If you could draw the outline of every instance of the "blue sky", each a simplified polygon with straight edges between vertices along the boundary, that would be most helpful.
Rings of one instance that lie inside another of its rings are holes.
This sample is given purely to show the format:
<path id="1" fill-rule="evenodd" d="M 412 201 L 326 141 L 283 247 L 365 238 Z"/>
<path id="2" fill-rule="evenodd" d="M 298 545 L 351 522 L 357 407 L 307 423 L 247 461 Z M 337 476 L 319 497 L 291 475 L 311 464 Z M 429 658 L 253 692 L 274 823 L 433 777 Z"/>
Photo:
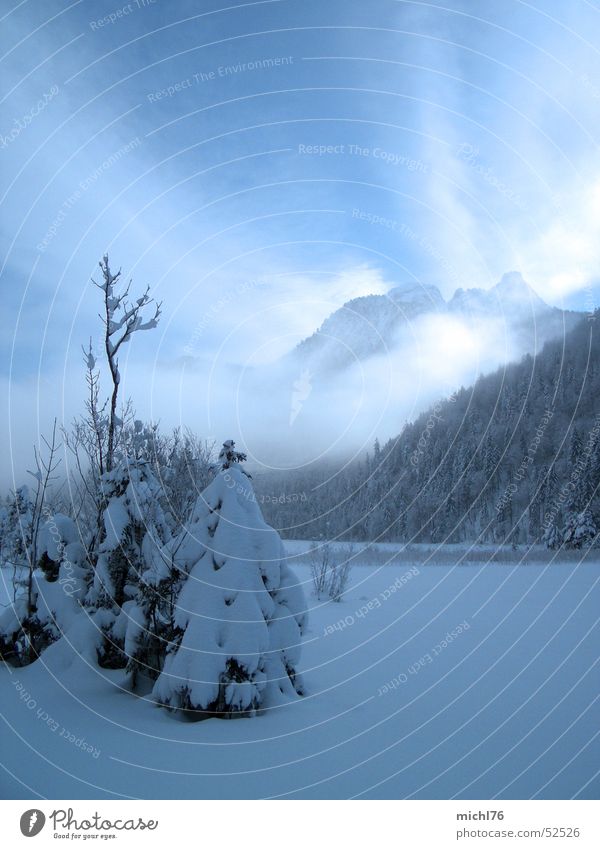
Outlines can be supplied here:
<path id="1" fill-rule="evenodd" d="M 273 0 L 255 3 L 136 1 L 124 2 L 36 2 L 2 3 L 1 250 L 2 392 L 10 407 L 4 431 L 18 469 L 29 445 L 54 417 L 69 419 L 77 410 L 84 389 L 80 345 L 91 336 L 98 343 L 97 293 L 88 281 L 105 249 L 140 288 L 148 282 L 164 306 L 160 329 L 141 336 L 127 352 L 131 394 L 145 415 L 176 420 L 178 403 L 164 387 L 147 398 L 155 375 L 189 352 L 208 362 L 221 355 L 233 363 L 275 358 L 311 332 L 334 309 L 355 295 L 379 292 L 411 279 L 436 284 L 447 298 L 459 286 L 492 286 L 506 270 L 518 269 L 548 303 L 582 309 L 597 305 L 600 244 L 600 166 L 597 129 L 600 116 L 600 11 L 589 2 L 446 2 Z"/>

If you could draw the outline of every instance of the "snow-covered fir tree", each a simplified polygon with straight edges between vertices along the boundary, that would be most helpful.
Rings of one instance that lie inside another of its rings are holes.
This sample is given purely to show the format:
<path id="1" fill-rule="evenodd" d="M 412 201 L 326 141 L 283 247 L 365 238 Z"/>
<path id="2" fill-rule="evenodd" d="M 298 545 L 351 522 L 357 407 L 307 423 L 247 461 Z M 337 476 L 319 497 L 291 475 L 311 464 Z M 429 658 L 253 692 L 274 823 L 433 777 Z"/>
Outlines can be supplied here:
<path id="1" fill-rule="evenodd" d="M 302 631 L 306 622 L 306 607 L 303 590 L 286 563 L 282 541 L 276 531 L 265 523 L 248 477 L 239 464 L 240 456 L 230 440 L 221 451 L 221 469 L 197 501 L 191 521 L 183 536 L 173 545 L 173 558 L 187 577 L 176 603 L 175 619 L 178 635 L 167 654 L 164 667 L 153 689 L 154 698 L 162 705 L 183 711 L 195 717 L 249 715 L 302 693 L 303 685 L 297 669 Z"/>
<path id="2" fill-rule="evenodd" d="M 563 535 L 555 521 L 551 521 L 548 525 L 542 536 L 542 542 L 550 549 L 559 549 L 563 542 Z"/>
<path id="3" fill-rule="evenodd" d="M 581 548 L 594 542 L 598 534 L 598 530 L 591 511 L 588 507 L 578 512 L 574 511 L 568 512 L 565 521 L 565 525 L 563 533 L 563 540 L 566 547 L 575 548 Z"/>

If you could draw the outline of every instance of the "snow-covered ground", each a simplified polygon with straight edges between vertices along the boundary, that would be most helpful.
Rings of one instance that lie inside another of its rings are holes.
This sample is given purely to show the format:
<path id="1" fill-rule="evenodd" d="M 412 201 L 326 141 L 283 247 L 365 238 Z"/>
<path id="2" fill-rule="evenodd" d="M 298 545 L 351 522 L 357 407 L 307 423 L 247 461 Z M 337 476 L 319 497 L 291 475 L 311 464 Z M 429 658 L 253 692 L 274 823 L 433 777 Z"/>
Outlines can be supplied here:
<path id="1" fill-rule="evenodd" d="M 20 669 L 0 668 L 0 710 L 2 714 L 0 791 L 3 797 L 94 798 L 244 798 L 248 797 L 363 798 L 598 798 L 600 783 L 598 626 L 600 563 L 550 562 L 524 565 L 472 563 L 456 566 L 458 552 L 448 552 L 448 563 L 394 562 L 387 566 L 380 546 L 376 564 L 365 562 L 352 572 L 352 583 L 342 603 L 311 601 L 310 623 L 300 664 L 309 690 L 305 698 L 252 719 L 182 722 L 155 706 L 120 689 L 123 672 L 100 670 L 54 646 L 35 665 Z M 310 593 L 310 569 L 299 557 L 293 568 Z M 305 544 L 289 544 L 295 556 L 306 549 Z"/>

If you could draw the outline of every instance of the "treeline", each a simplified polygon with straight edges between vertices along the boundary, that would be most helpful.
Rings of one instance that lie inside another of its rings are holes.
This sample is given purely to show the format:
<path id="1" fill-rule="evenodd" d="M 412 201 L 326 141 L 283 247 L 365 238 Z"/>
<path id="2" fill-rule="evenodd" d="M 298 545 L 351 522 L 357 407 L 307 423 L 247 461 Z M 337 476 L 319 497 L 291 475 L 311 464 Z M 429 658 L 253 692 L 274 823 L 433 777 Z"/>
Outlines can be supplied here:
<path id="1" fill-rule="evenodd" d="M 596 330 L 598 312 L 584 319 L 562 339 L 547 343 L 538 357 L 526 356 L 518 363 L 509 365 L 442 400 L 402 430 L 399 436 L 382 445 L 377 442 L 366 460 L 339 469 L 320 467 L 293 473 L 261 476 L 257 482 L 258 493 L 271 493 L 262 506 L 268 520 L 289 538 L 339 538 L 363 541 L 530 543 L 543 540 L 550 546 L 582 546 L 595 541 L 599 515 L 600 448 L 600 347 Z"/>

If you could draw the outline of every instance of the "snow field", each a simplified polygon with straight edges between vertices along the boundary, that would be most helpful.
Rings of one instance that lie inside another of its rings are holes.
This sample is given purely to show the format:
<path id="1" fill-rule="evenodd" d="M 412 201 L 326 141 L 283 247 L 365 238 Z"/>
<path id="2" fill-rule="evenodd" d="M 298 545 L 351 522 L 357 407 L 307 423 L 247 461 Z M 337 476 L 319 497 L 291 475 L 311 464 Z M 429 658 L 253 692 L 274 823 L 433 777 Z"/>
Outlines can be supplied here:
<path id="1" fill-rule="evenodd" d="M 355 568 L 351 585 L 342 603 L 319 602 L 310 594 L 310 569 L 293 558 L 293 570 L 309 596 L 310 613 L 300 666 L 306 685 L 306 696 L 248 719 L 180 722 L 154 704 L 124 691 L 124 672 L 99 669 L 64 646 L 52 646 L 35 665 L 20 669 L 0 668 L 0 705 L 3 718 L 0 791 L 8 799 L 34 795 L 62 798 L 516 798 L 597 798 L 600 787 L 598 775 L 598 569 L 596 563 L 517 566 L 453 566 L 454 557 L 444 567 L 409 564 Z"/>

